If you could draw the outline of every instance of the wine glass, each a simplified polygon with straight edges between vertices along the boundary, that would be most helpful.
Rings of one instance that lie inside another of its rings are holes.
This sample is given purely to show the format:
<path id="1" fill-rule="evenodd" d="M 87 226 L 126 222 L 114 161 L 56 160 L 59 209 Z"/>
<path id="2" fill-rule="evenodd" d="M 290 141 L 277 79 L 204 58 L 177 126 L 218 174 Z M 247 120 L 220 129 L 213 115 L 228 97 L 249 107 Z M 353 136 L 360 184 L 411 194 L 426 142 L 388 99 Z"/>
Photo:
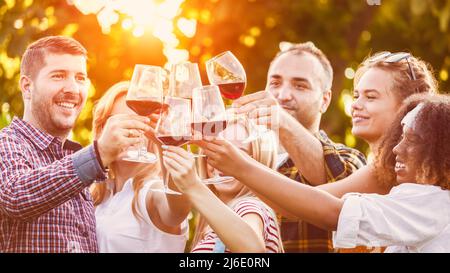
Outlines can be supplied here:
<path id="1" fill-rule="evenodd" d="M 176 97 L 166 97 L 164 100 L 164 104 L 168 106 L 168 110 L 162 113 L 156 127 L 155 137 L 164 145 L 179 146 L 183 145 L 190 141 L 192 136 L 191 127 L 191 104 L 190 100 Z M 164 178 L 164 189 L 154 189 L 155 191 L 159 191 L 168 194 L 182 194 L 168 188 L 169 174 L 166 170 L 162 160 L 161 161 L 161 166 Z"/>
<path id="2" fill-rule="evenodd" d="M 210 83 L 218 86 L 223 97 L 232 100 L 239 98 L 243 95 L 246 85 L 246 73 L 244 68 L 240 62 L 231 51 L 226 51 L 214 57 L 206 62 L 207 75 Z M 248 143 L 256 139 L 261 136 L 259 128 L 249 119 L 250 135 L 242 143 Z M 266 127 L 266 132 L 269 132 Z"/>
<path id="3" fill-rule="evenodd" d="M 126 97 L 126 105 L 138 114 L 143 116 L 147 116 L 151 114 L 162 110 L 163 107 L 162 102 L 163 94 L 162 79 L 162 70 L 160 67 L 147 65 L 137 64 L 135 67 Z M 143 134 L 139 135 L 142 140 L 135 151 L 132 146 L 128 151 L 126 156 L 123 160 L 135 162 L 150 163 L 156 162 L 157 158 L 154 154 L 147 151 L 147 145 L 141 145 L 146 143 Z"/>
<path id="4" fill-rule="evenodd" d="M 170 88 L 169 95 L 173 97 L 178 97 L 187 99 L 192 100 L 192 93 L 194 88 L 202 86 L 202 84 L 199 69 L 197 63 L 185 62 L 172 65 L 170 73 L 169 90 Z M 203 157 L 204 155 L 192 153 L 191 147 L 189 143 L 187 145 L 187 151 L 195 157 Z"/>
<path id="5" fill-rule="evenodd" d="M 192 95 L 192 104 L 193 108 L 192 115 L 192 124 L 193 134 L 196 139 L 199 136 L 203 137 L 206 136 L 216 136 L 226 128 L 227 122 L 227 113 L 218 87 L 214 85 L 208 85 L 210 86 L 205 86 L 194 88 Z M 203 179 L 202 182 L 206 184 L 217 184 L 232 181 L 234 177 L 228 176 L 217 176 L 207 179 Z"/>

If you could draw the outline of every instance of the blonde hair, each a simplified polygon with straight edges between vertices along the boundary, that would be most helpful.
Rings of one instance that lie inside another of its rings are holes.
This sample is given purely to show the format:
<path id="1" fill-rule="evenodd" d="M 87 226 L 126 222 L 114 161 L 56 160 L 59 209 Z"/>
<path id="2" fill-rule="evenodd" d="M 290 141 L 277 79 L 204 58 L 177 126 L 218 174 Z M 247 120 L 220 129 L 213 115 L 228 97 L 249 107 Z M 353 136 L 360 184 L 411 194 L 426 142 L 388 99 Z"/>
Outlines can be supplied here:
<path id="1" fill-rule="evenodd" d="M 275 134 L 272 132 L 264 134 L 255 140 L 251 142 L 251 157 L 260 163 L 272 169 L 276 169 L 277 153 L 277 143 Z M 278 230 L 278 223 L 276 215 L 271 208 L 262 202 L 247 186 L 243 185 L 242 189 L 239 191 L 227 205 L 232 208 L 244 198 L 253 198 L 258 200 L 265 205 L 268 210 L 272 215 Z M 195 234 L 191 244 L 191 249 L 193 249 L 196 245 L 205 235 L 207 224 L 205 219 L 199 215 Z M 235 116 L 235 118 L 227 121 L 227 126 L 235 124 L 241 124 L 249 132 L 250 125 L 249 121 L 241 116 Z M 214 194 L 218 195 L 217 191 L 213 185 L 209 185 L 209 187 Z M 281 250 L 282 248 L 282 244 L 280 244 Z"/>
<path id="2" fill-rule="evenodd" d="M 115 84 L 107 90 L 94 107 L 93 122 L 93 133 L 94 139 L 98 139 L 102 132 L 104 126 L 109 117 L 110 117 L 115 104 L 118 100 L 126 95 L 130 83 L 127 81 L 123 81 Z M 133 187 L 134 195 L 132 203 L 132 212 L 136 218 L 142 218 L 138 211 L 139 206 L 138 197 L 139 192 L 142 188 L 146 179 L 160 174 L 159 164 L 154 165 L 151 165 L 140 171 L 133 179 Z M 94 202 L 94 206 L 101 204 L 105 199 L 107 192 L 107 187 L 106 183 L 96 183 L 91 186 L 91 191 Z M 111 180 L 115 179 L 114 167 L 110 167 L 108 175 Z"/>

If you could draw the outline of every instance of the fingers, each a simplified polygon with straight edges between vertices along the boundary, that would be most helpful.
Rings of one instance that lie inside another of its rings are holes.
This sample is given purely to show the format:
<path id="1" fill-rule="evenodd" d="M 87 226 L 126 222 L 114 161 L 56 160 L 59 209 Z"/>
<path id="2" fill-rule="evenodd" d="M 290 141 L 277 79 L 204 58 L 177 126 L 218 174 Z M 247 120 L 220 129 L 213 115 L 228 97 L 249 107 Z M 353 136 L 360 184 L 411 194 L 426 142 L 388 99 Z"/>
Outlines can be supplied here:
<path id="1" fill-rule="evenodd" d="M 128 138 L 140 138 L 138 137 L 142 136 L 143 132 L 139 130 L 135 129 L 123 129 L 122 132 L 123 130 L 123 135 Z"/>
<path id="2" fill-rule="evenodd" d="M 109 118 L 110 120 L 119 121 L 134 120 L 142 122 L 148 124 L 150 123 L 150 118 L 148 117 L 138 115 L 126 114 L 117 114 L 115 115 L 114 115 Z"/>
<path id="3" fill-rule="evenodd" d="M 256 102 L 252 102 L 244 105 L 238 108 L 236 108 L 235 113 L 238 114 L 242 114 L 251 112 L 258 108 L 260 104 L 260 101 Z"/>
<path id="4" fill-rule="evenodd" d="M 232 106 L 237 108 L 236 113 L 238 114 L 251 112 L 260 107 L 263 106 L 269 107 L 270 106 L 275 105 L 278 103 L 277 101 L 270 92 L 266 91 L 262 91 L 242 97 L 234 102 Z"/>
<path id="5" fill-rule="evenodd" d="M 267 129 L 275 129 L 273 128 L 272 127 L 272 118 L 269 116 L 265 116 L 263 117 L 259 117 L 255 119 L 254 120 L 255 124 L 259 125 L 263 125 L 267 127 Z"/>
<path id="6" fill-rule="evenodd" d="M 151 128 L 148 124 L 148 122 L 144 122 L 140 120 L 137 120 L 132 119 L 128 120 L 119 121 L 117 125 L 121 128 L 128 129 L 138 129 L 143 131 L 146 132 L 151 130 Z"/>
<path id="7" fill-rule="evenodd" d="M 174 153 L 180 156 L 185 159 L 188 159 L 192 156 L 189 153 L 182 148 L 175 146 L 173 146 L 163 145 L 162 148 L 167 151 Z"/>
<path id="8" fill-rule="evenodd" d="M 122 150 L 127 149 L 131 146 L 133 146 L 138 145 L 141 141 L 141 139 L 137 137 L 131 138 L 127 137 L 123 137 L 121 138 L 120 138 L 117 144 Z"/>
<path id="9" fill-rule="evenodd" d="M 168 157 L 172 159 L 178 163 L 179 164 L 187 168 L 191 168 L 194 164 L 194 160 L 191 154 L 187 153 L 186 151 L 181 148 L 172 146 L 165 146 L 165 145 L 161 147 L 163 147 L 164 151 L 163 150 L 163 155 Z"/>
<path id="10" fill-rule="evenodd" d="M 149 125 L 154 129 L 156 128 L 158 120 L 159 120 L 160 115 L 158 114 L 153 114 L 149 116 L 150 120 L 150 124 Z"/>
<path id="11" fill-rule="evenodd" d="M 250 112 L 249 111 L 248 117 L 251 118 L 256 118 L 260 117 L 269 116 L 272 114 L 272 107 L 262 106 L 264 107 L 259 107 Z"/>
<path id="12" fill-rule="evenodd" d="M 185 168 L 177 162 L 175 160 L 168 156 L 164 155 L 163 158 L 163 160 L 164 164 L 168 170 L 172 175 L 176 175 L 178 172 L 178 170 L 181 170 Z"/>
<path id="13" fill-rule="evenodd" d="M 243 96 L 235 100 L 232 105 L 234 107 L 241 107 L 245 105 L 264 98 L 267 96 L 266 91 L 260 91 L 244 96 Z"/>
<path id="14" fill-rule="evenodd" d="M 212 151 L 216 151 L 220 150 L 221 147 L 220 146 L 221 142 L 217 140 L 211 140 L 209 141 L 205 139 L 206 140 L 196 141 L 195 140 L 195 144 L 199 146 L 204 149 L 206 149 Z"/>

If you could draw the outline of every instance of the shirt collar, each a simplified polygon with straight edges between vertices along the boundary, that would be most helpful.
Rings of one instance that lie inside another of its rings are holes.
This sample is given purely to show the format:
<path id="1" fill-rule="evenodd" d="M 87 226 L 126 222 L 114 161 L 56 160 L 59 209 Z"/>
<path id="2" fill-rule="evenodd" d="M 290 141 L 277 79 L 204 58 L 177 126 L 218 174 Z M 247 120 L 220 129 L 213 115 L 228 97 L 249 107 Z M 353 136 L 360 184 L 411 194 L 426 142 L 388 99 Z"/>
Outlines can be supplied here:
<path id="1" fill-rule="evenodd" d="M 330 143 L 331 141 L 327 135 L 323 130 L 319 130 L 318 132 L 313 135 L 320 140 L 327 143 Z"/>
<path id="2" fill-rule="evenodd" d="M 60 139 L 37 128 L 25 121 L 17 117 L 14 117 L 12 123 L 11 121 L 11 126 L 18 131 L 27 138 L 33 143 L 41 150 L 46 150 L 53 141 L 61 145 L 61 141 Z M 64 144 L 63 149 L 67 149 L 75 151 L 81 150 L 82 146 L 78 143 L 74 142 L 70 140 L 66 140 Z"/>

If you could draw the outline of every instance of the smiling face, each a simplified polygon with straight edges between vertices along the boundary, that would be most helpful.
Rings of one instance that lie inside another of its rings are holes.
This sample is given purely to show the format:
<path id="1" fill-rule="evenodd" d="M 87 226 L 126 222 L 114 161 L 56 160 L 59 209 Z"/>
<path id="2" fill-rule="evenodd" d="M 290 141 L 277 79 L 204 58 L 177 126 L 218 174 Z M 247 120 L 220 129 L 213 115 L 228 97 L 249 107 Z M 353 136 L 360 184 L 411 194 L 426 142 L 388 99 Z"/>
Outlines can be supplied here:
<path id="1" fill-rule="evenodd" d="M 418 155 L 417 154 L 417 146 L 424 142 L 422 141 L 420 136 L 411 128 L 405 125 L 403 127 L 403 132 L 400 143 L 394 147 L 393 152 L 396 157 L 395 171 L 398 184 L 405 183 L 416 183 L 416 177 L 418 168 L 415 159 Z"/>
<path id="2" fill-rule="evenodd" d="M 39 128 L 55 136 L 62 136 L 67 135 L 74 126 L 75 122 L 86 102 L 89 85 L 86 69 L 86 58 L 81 55 L 59 54 L 47 54 L 45 58 L 45 64 L 33 79 L 27 78 L 28 84 L 24 85 L 25 91 L 25 107 L 28 107 L 31 114 L 28 118 L 30 122 Z"/>
<path id="3" fill-rule="evenodd" d="M 392 90 L 393 79 L 390 73 L 378 68 L 369 68 L 362 76 L 356 84 L 354 91 L 354 101 L 352 104 L 352 124 L 353 122 L 352 132 L 354 135 L 363 139 L 371 145 L 377 144 L 382 136 L 393 121 L 399 105 L 393 93 L 396 90 Z"/>
<path id="4" fill-rule="evenodd" d="M 321 111 L 324 112 L 328 106 L 331 95 L 331 91 L 323 90 L 323 86 L 320 75 L 323 75 L 324 71 L 318 59 L 309 53 L 295 54 L 285 53 L 276 58 L 271 65 L 269 69 L 266 89 L 272 93 L 285 110 L 307 128 L 319 123 L 321 115 Z"/>

